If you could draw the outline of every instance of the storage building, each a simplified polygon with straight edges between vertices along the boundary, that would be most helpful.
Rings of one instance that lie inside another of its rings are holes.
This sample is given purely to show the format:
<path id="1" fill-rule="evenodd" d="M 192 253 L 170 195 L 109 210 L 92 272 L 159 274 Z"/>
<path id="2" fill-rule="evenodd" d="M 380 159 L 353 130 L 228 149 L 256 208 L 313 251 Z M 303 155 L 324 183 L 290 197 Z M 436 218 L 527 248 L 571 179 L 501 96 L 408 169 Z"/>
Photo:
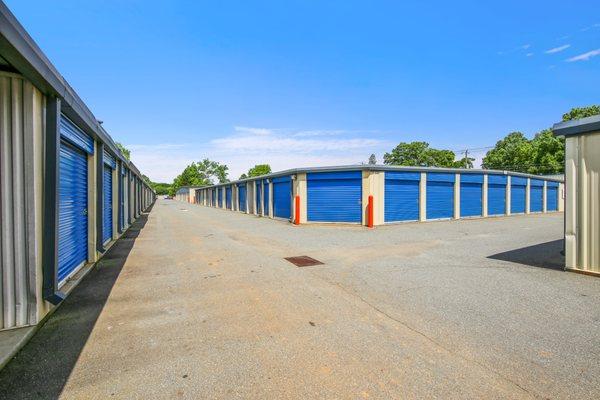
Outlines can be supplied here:
<path id="1" fill-rule="evenodd" d="M 600 115 L 556 124 L 553 128 L 554 134 L 565 137 L 565 182 L 566 186 L 565 217 L 565 260 L 566 268 L 570 270 L 592 274 L 600 276 Z M 551 209 L 556 208 L 553 197 L 557 189 L 555 185 L 549 185 L 547 189 L 548 196 L 547 207 Z"/>
<path id="2" fill-rule="evenodd" d="M 563 181 L 560 177 L 544 177 L 504 171 L 358 165 L 287 170 L 258 177 L 196 189 L 196 198 L 203 199 L 198 204 L 215 207 L 214 199 L 210 202 L 211 194 L 232 191 L 235 207 L 226 207 L 245 213 L 292 221 L 296 223 L 344 223 L 368 225 L 378 225 L 402 222 L 499 216 L 557 211 L 562 211 L 562 199 Z M 217 203 L 217 207 L 226 208 Z"/>
<path id="3" fill-rule="evenodd" d="M 50 62 L 4 4 L 0 2 L 0 267 L 0 330 L 36 326 L 73 288 L 107 250 L 154 201 L 155 194 L 144 181 L 138 169 L 124 157 L 108 134 L 83 102 Z"/>

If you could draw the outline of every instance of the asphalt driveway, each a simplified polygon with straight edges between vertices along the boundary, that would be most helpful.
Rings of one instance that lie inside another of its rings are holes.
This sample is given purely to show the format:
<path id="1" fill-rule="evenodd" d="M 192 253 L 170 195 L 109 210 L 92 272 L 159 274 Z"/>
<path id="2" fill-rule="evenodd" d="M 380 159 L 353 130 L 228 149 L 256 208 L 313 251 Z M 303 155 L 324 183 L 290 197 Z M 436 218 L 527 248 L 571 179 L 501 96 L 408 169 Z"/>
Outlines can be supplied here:
<path id="1" fill-rule="evenodd" d="M 537 215 L 382 226 L 373 230 L 350 226 L 300 226 L 172 201 L 158 200 L 151 212 L 136 224 L 38 332 L 31 342 L 0 374 L 0 397 L 14 399 L 47 398 L 76 399 L 187 398 L 191 399 L 428 398 L 450 399 L 497 398 L 600 398 L 600 279 L 561 271 L 562 214 Z M 298 268 L 283 258 L 304 255 L 320 260 L 323 265 Z"/>

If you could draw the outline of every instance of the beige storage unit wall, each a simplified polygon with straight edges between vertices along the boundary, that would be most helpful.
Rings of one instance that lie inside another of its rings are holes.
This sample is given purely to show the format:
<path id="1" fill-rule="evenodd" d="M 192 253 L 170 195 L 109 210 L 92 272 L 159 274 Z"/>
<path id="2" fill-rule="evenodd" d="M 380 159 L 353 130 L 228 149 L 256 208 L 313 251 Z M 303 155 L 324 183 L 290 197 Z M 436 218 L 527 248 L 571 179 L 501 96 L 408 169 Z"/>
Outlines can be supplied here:
<path id="1" fill-rule="evenodd" d="M 152 204 L 156 195 L 142 179 L 139 170 L 125 158 L 113 140 L 4 4 L 0 1 L 0 331 L 38 325 L 48 313 L 65 298 L 133 219 Z M 111 185 L 102 186 L 103 151 L 109 152 L 114 159 Z M 111 236 L 105 247 L 102 238 L 102 207 L 104 203 L 111 211 Z M 120 167 L 125 173 L 122 178 L 114 167 Z M 78 246 L 70 246 L 74 240 Z"/>
<path id="2" fill-rule="evenodd" d="M 43 153 L 45 100 L 43 95 L 31 84 L 18 75 L 0 72 L 0 263 L 2 272 L 0 290 L 0 329 L 4 329 L 35 324 L 39 318 L 39 298 L 36 294 L 41 291 L 42 229 Z"/>
<path id="3" fill-rule="evenodd" d="M 588 118 L 556 124 L 553 129 L 556 136 L 565 136 L 565 261 L 567 269 L 596 275 L 600 277 L 600 115 Z"/>

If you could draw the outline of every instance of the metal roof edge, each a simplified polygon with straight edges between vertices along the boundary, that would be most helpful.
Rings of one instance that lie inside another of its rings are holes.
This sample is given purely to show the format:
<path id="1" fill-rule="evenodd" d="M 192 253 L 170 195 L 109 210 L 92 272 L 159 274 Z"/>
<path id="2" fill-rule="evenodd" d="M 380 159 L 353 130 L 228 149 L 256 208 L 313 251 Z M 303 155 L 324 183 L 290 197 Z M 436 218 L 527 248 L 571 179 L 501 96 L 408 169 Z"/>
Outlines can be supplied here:
<path id="1" fill-rule="evenodd" d="M 569 121 L 560 122 L 553 125 L 552 130 L 555 136 L 570 136 L 583 134 L 593 132 L 600 132 L 600 115 L 597 115 L 588 117 Z"/>
<path id="2" fill-rule="evenodd" d="M 470 169 L 450 168 L 428 167 L 400 166 L 359 164 L 357 165 L 327 166 L 321 167 L 297 168 L 280 171 L 260 176 L 200 187 L 196 189 L 206 189 L 215 188 L 247 182 L 273 178 L 301 173 L 324 172 L 349 171 L 353 170 L 368 171 L 396 171 L 419 172 L 440 172 L 470 174 L 481 174 L 506 175 L 560 182 L 564 182 L 564 179 L 539 175 L 508 171 L 487 169 Z"/>

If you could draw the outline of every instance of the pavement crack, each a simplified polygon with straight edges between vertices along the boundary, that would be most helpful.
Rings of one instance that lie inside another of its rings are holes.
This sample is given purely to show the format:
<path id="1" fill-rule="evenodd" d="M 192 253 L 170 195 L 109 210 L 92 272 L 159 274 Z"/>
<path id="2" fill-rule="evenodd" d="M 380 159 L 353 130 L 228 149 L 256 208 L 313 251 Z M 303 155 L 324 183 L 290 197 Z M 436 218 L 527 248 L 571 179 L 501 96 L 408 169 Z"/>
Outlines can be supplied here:
<path id="1" fill-rule="evenodd" d="M 524 387 L 510 378 L 505 376 L 497 371 L 478 361 L 467 357 L 448 348 L 423 332 L 413 327 L 404 321 L 397 318 L 391 315 L 382 309 L 367 300 L 354 291 L 348 289 L 338 282 L 331 282 L 326 279 L 320 278 L 327 282 L 335 285 L 346 293 L 356 298 L 376 312 L 390 320 L 401 325 L 411 331 L 422 337 L 434 345 L 440 348 L 450 354 L 461 359 L 466 362 L 474 364 L 492 374 L 509 383 L 514 385 L 524 392 L 537 398 L 542 398 L 544 397 Z"/>

